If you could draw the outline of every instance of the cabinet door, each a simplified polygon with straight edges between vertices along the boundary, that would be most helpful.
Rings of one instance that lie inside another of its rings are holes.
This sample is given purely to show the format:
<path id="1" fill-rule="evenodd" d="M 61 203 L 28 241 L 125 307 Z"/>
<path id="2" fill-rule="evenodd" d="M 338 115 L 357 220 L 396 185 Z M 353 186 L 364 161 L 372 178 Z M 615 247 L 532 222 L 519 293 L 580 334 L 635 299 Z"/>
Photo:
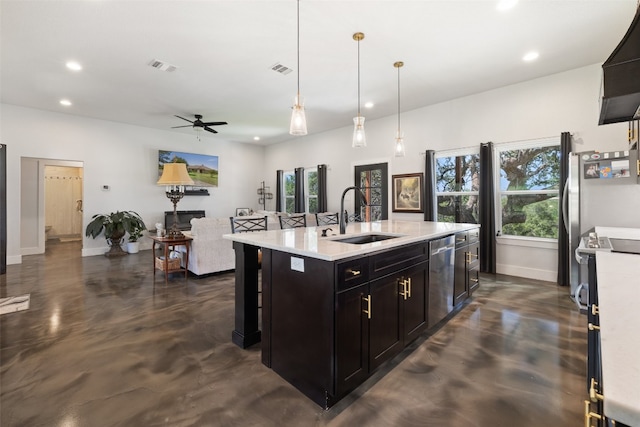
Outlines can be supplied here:
<path id="1" fill-rule="evenodd" d="M 364 311 L 368 308 L 365 298 L 368 297 L 368 283 L 346 291 L 338 293 L 336 299 L 336 394 L 339 398 L 359 385 L 369 376 L 369 368 L 368 364 L 369 356 L 368 350 L 369 340 L 369 320 L 367 315 Z"/>
<path id="2" fill-rule="evenodd" d="M 467 281 L 467 254 L 468 246 L 456 248 L 455 255 L 454 287 L 453 305 L 456 306 L 467 298 L 468 294 Z"/>
<path id="3" fill-rule="evenodd" d="M 403 347 L 403 341 L 400 320 L 400 301 L 398 275 L 395 274 L 370 282 L 371 316 L 369 322 L 369 362 L 370 370 L 374 370 L 384 362 L 399 353 Z"/>
<path id="4" fill-rule="evenodd" d="M 402 324 L 404 346 L 414 340 L 427 328 L 428 320 L 428 262 L 424 262 L 401 273 L 399 281 L 399 290 L 402 306 L 402 314 L 403 326 Z"/>
<path id="5" fill-rule="evenodd" d="M 479 287 L 479 245 L 476 240 L 476 243 L 470 244 L 467 250 L 468 254 L 467 255 L 467 285 L 469 296 Z"/>

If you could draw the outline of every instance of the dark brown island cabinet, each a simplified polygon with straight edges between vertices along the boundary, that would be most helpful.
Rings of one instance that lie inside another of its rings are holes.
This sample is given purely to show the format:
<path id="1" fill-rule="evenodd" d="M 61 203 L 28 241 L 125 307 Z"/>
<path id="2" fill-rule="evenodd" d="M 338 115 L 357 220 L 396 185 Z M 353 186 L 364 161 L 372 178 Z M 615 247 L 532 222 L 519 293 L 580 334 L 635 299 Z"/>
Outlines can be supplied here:
<path id="1" fill-rule="evenodd" d="M 329 408 L 361 384 L 380 366 L 401 352 L 405 347 L 433 325 L 428 325 L 429 287 L 439 287 L 440 283 L 429 283 L 429 240 L 332 262 L 263 248 L 262 267 L 262 297 L 263 317 L 262 340 L 262 362 L 323 408 Z M 455 234 L 465 242 L 459 246 L 460 256 L 465 263 L 456 274 L 460 276 L 455 285 L 458 305 L 465 300 L 478 285 L 478 229 Z M 305 268 L 292 269 L 294 264 Z"/>
<path id="2" fill-rule="evenodd" d="M 455 239 L 456 248 L 455 253 L 454 295 L 454 305 L 458 305 L 470 296 L 476 290 L 479 285 L 479 229 L 474 229 L 469 231 L 456 234 Z"/>

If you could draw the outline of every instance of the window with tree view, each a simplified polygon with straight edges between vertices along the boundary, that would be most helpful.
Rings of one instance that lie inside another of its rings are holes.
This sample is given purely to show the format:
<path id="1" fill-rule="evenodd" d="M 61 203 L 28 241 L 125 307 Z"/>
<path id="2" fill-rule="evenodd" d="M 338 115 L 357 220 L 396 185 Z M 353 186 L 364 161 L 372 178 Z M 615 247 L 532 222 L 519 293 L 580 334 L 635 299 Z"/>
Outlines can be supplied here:
<path id="1" fill-rule="evenodd" d="M 549 139 L 542 141 L 534 141 L 499 145 L 496 149 L 497 168 L 499 184 L 497 194 L 500 206 L 497 228 L 504 235 L 558 239 L 560 167 L 560 147 L 558 139 Z"/>
<path id="2" fill-rule="evenodd" d="M 478 223 L 478 207 L 479 175 L 480 171 L 479 164 L 479 152 L 463 152 L 443 152 L 436 154 L 436 189 L 438 221 L 449 222 Z"/>
<path id="3" fill-rule="evenodd" d="M 292 170 L 291 172 L 285 172 L 283 181 L 284 189 L 283 193 L 285 206 L 284 207 L 284 211 L 291 214 L 295 212 L 295 174 Z"/>
<path id="4" fill-rule="evenodd" d="M 311 213 L 318 213 L 318 176 L 317 167 L 312 169 L 306 169 L 305 172 L 306 184 L 305 182 L 306 196 L 306 212 Z"/>

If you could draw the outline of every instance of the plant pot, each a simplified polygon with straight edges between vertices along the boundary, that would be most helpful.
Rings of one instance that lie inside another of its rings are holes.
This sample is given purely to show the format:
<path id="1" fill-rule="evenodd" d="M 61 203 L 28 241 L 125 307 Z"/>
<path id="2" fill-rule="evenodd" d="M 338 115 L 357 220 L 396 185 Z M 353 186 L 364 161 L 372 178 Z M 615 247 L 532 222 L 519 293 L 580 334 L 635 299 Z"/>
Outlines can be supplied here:
<path id="1" fill-rule="evenodd" d="M 127 242 L 127 251 L 129 254 L 138 253 L 140 249 L 140 242 L 138 241 L 134 242 Z"/>

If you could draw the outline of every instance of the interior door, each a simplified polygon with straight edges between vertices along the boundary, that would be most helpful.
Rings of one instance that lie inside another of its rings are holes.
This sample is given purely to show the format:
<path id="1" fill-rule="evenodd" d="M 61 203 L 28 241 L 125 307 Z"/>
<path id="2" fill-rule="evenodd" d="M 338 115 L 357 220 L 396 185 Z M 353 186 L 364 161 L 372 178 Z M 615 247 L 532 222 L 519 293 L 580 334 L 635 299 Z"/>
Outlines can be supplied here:
<path id="1" fill-rule="evenodd" d="M 359 197 L 354 197 L 354 212 L 360 215 L 360 219 L 365 222 L 388 219 L 388 168 L 387 163 L 380 163 L 376 164 L 355 166 L 355 185 L 363 189 L 367 201 L 367 205 L 362 205 Z"/>

